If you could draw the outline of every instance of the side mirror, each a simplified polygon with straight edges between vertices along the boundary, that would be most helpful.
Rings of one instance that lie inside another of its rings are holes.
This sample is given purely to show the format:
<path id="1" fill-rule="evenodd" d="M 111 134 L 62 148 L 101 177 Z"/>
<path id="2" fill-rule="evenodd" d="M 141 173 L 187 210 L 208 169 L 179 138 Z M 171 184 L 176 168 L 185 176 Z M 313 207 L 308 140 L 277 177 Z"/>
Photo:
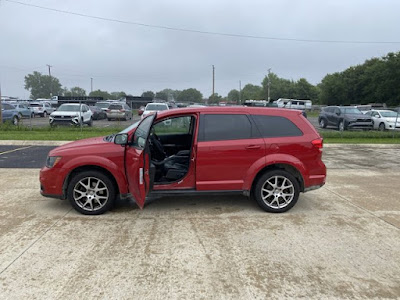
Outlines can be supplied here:
<path id="1" fill-rule="evenodd" d="M 114 139 L 114 143 L 118 145 L 126 145 L 128 140 L 128 134 L 126 133 L 119 133 L 121 134 L 117 134 Z"/>
<path id="2" fill-rule="evenodd" d="M 337 115 L 339 116 L 341 114 L 340 111 L 337 111 L 336 114 Z"/>

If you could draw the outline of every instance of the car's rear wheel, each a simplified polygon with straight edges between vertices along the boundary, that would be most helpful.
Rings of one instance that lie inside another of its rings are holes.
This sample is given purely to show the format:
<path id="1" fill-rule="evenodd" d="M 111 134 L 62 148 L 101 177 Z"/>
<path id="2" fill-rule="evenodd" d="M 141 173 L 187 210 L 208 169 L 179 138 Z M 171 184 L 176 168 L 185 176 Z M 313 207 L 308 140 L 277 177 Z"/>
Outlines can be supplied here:
<path id="1" fill-rule="evenodd" d="M 327 125 L 325 119 L 321 118 L 319 122 L 320 127 L 322 128 L 326 128 Z"/>
<path id="2" fill-rule="evenodd" d="M 12 120 L 12 124 L 16 126 L 19 124 L 19 118 L 16 116 L 14 116 Z"/>
<path id="3" fill-rule="evenodd" d="M 93 124 L 93 120 L 91 117 L 88 123 L 88 125 L 90 128 Z"/>
<path id="4" fill-rule="evenodd" d="M 43 113 L 43 117 L 47 117 L 47 113 L 46 111 Z"/>
<path id="5" fill-rule="evenodd" d="M 67 194 L 70 202 L 74 209 L 83 214 L 90 215 L 99 215 L 111 209 L 115 198 L 115 188 L 110 178 L 103 173 L 98 171 L 86 171 L 79 173 L 73 177 L 68 186 Z"/>
<path id="6" fill-rule="evenodd" d="M 262 209 L 268 212 L 279 213 L 285 212 L 292 208 L 296 203 L 298 199 L 300 190 L 299 184 L 296 178 L 289 172 L 282 170 L 271 170 L 262 175 L 257 182 L 254 191 L 254 196 L 257 202 Z"/>
<path id="7" fill-rule="evenodd" d="M 385 124 L 384 123 L 380 123 L 379 126 L 379 130 L 381 131 L 385 131 L 386 127 L 385 129 Z"/>

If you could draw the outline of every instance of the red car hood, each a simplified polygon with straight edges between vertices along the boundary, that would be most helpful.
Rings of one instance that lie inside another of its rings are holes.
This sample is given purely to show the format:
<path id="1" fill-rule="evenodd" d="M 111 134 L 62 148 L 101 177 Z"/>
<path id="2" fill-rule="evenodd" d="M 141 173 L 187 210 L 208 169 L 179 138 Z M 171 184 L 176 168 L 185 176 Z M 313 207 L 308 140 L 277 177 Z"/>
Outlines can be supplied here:
<path id="1" fill-rule="evenodd" d="M 58 147 L 52 150 L 51 150 L 49 155 L 53 155 L 60 151 L 68 150 L 73 148 L 77 148 L 91 146 L 96 146 L 94 147 L 101 145 L 108 144 L 109 142 L 104 141 L 104 137 L 94 137 L 96 138 L 91 138 L 74 141 Z"/>

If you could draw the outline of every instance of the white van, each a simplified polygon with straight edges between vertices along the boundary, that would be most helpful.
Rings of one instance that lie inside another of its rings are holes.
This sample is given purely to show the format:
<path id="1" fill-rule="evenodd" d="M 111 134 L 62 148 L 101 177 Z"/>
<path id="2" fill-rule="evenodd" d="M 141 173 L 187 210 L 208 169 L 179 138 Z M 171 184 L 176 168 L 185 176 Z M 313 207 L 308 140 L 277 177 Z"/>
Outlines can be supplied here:
<path id="1" fill-rule="evenodd" d="M 312 106 L 312 102 L 311 100 L 307 100 L 289 99 L 279 98 L 278 100 L 274 101 L 278 106 L 278 107 L 285 108 L 297 109 L 304 110 L 311 110 Z"/>

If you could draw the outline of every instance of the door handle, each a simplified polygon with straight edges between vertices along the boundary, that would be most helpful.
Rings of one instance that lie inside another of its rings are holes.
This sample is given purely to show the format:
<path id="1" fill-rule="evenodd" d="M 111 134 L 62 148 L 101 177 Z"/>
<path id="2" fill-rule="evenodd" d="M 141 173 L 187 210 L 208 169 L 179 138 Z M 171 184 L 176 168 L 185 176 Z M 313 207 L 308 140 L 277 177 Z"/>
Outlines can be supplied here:
<path id="1" fill-rule="evenodd" d="M 259 145 L 248 145 L 250 146 L 246 146 L 246 149 L 250 150 L 255 149 L 259 149 L 262 147 Z"/>

